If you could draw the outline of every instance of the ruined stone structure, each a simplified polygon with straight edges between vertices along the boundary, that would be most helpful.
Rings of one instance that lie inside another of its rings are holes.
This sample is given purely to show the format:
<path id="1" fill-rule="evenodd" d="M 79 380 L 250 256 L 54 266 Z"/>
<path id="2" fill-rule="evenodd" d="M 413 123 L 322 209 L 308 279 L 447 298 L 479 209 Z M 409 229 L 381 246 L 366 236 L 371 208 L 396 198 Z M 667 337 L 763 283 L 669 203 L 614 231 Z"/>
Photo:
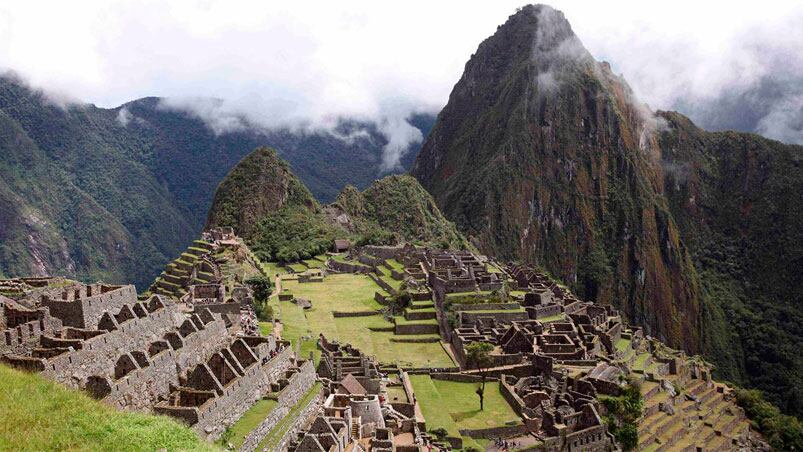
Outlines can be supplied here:
<path id="1" fill-rule="evenodd" d="M 3 297 L 0 301 L 6 344 L 2 358 L 4 363 L 40 374 L 67 386 L 85 390 L 94 397 L 120 409 L 151 410 L 176 417 L 192 426 L 202 435 L 214 438 L 220 435 L 225 427 L 235 421 L 257 400 L 280 385 L 294 364 L 288 343 L 277 342 L 275 338 L 243 335 L 237 324 L 203 307 L 188 313 L 177 303 L 162 295 L 153 295 L 143 302 L 137 299 L 133 286 L 87 285 L 72 284 L 65 288 L 22 293 L 19 301 Z M 34 308 L 25 308 L 23 303 L 35 303 Z"/>
<path id="2" fill-rule="evenodd" d="M 318 370 L 327 386 L 326 396 L 319 414 L 290 445 L 289 449 L 297 452 L 328 451 L 344 452 L 349 450 L 378 451 L 417 451 L 424 443 L 415 414 L 414 405 L 407 400 L 394 403 L 389 402 L 386 388 L 388 383 L 379 374 L 377 364 L 350 345 L 327 341 L 322 335 L 318 342 L 323 352 Z M 414 396 L 410 395 L 408 400 L 414 400 Z M 407 388 L 413 391 L 408 383 Z"/>

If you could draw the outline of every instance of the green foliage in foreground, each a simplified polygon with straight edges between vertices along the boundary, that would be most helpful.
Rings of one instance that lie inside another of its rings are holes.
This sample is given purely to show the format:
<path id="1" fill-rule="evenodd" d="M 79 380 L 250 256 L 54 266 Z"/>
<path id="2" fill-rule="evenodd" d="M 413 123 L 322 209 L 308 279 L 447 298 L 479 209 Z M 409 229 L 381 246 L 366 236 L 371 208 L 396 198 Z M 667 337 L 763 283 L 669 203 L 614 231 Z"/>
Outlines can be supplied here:
<path id="1" fill-rule="evenodd" d="M 604 418 L 609 430 L 614 436 L 624 450 L 634 450 L 638 445 L 638 431 L 637 420 L 641 416 L 643 401 L 638 384 L 634 382 L 630 382 L 624 389 L 621 395 L 614 397 L 605 396 L 600 398 L 608 413 Z"/>
<path id="2" fill-rule="evenodd" d="M 0 386 L 4 387 L 0 395 L 0 411 L 2 418 L 0 425 L 0 450 L 34 451 L 53 450 L 94 451 L 153 451 L 163 449 L 170 451 L 211 451 L 216 449 L 203 441 L 189 428 L 168 417 L 118 411 L 92 399 L 82 393 L 64 388 L 39 376 L 22 372 L 0 365 Z"/>
<path id="3" fill-rule="evenodd" d="M 765 400 L 759 390 L 736 389 L 738 404 L 742 407 L 755 426 L 762 434 L 774 450 L 803 451 L 803 426 L 797 418 L 782 414 L 778 408 Z"/>

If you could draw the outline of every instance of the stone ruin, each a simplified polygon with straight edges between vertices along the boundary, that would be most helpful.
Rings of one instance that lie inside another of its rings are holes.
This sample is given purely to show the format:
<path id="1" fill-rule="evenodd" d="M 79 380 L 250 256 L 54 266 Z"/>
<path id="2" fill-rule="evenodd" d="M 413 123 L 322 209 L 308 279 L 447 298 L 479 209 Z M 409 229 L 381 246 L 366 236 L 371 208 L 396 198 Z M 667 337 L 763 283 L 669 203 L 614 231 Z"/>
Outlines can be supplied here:
<path id="1" fill-rule="evenodd" d="M 171 415 L 190 425 L 200 434 L 211 439 L 218 437 L 226 426 L 234 422 L 257 400 L 277 387 L 294 365 L 294 358 L 287 342 L 245 333 L 226 316 L 201 307 L 189 312 L 168 297 L 153 295 L 145 300 L 138 300 L 133 286 L 71 284 L 64 287 L 45 287 L 22 292 L 17 300 L 2 297 L 0 323 L 4 331 L 1 361 L 6 364 L 32 372 L 70 387 L 86 391 L 93 397 L 117 408 L 150 411 Z"/>
<path id="2" fill-rule="evenodd" d="M 326 386 L 326 396 L 317 415 L 289 446 L 290 451 L 300 452 L 389 451 L 417 451 L 424 444 L 415 415 L 414 404 L 406 402 L 389 403 L 386 390 L 387 380 L 380 375 L 377 364 L 351 345 L 328 341 L 323 335 L 318 342 L 323 353 L 317 371 Z"/>

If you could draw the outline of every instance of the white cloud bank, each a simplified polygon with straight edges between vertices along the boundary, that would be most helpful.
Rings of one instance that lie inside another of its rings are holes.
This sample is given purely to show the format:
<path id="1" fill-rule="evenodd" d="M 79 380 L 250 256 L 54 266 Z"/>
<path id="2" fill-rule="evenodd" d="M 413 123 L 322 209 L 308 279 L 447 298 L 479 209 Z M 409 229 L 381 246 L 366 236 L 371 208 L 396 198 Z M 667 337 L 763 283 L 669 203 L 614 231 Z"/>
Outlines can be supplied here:
<path id="1" fill-rule="evenodd" d="M 413 110 L 436 111 L 443 106 L 466 61 L 480 43 L 523 3 L 507 1 L 489 2 L 387 2 L 365 1 L 336 2 L 192 1 L 131 1 L 95 0 L 43 3 L 11 0 L 0 3 L 0 68 L 16 70 L 33 85 L 67 97 L 110 107 L 147 95 L 169 97 L 168 107 L 191 109 L 219 133 L 242 127 L 244 121 L 265 126 L 330 127 L 340 115 L 373 120 L 388 139 L 383 167 L 394 168 L 408 145 L 424 138 L 405 120 Z M 563 11 L 582 41 L 597 59 L 606 59 L 627 78 L 640 98 L 655 108 L 670 108 L 681 101 L 690 104 L 753 85 L 778 71 L 800 78 L 803 73 L 803 5 L 798 1 L 752 3 L 696 1 L 656 2 L 635 1 L 618 2 L 556 1 L 551 5 Z M 778 123 L 797 124 L 788 115 L 796 113 L 795 97 L 783 96 L 784 103 L 769 107 L 763 130 L 792 141 L 798 136 Z"/>

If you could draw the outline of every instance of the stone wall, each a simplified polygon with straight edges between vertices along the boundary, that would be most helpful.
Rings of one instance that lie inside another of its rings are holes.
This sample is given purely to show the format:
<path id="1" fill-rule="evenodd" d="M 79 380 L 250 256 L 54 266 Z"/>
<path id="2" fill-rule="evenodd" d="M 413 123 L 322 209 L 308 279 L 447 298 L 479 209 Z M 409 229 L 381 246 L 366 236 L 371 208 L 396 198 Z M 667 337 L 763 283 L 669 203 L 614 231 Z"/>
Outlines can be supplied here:
<path id="1" fill-rule="evenodd" d="M 517 310 L 521 308 L 520 303 L 483 303 L 461 304 L 456 303 L 451 305 L 451 310 L 456 312 L 459 311 L 471 311 L 494 310 Z"/>
<path id="2" fill-rule="evenodd" d="M 399 246 L 385 246 L 365 245 L 360 249 L 365 253 L 385 260 L 390 259 L 394 259 L 398 257 L 401 252 L 403 248 Z"/>
<path id="3" fill-rule="evenodd" d="M 557 315 L 563 312 L 563 307 L 558 304 L 554 304 L 550 305 L 546 305 L 527 307 L 526 309 L 532 319 L 540 319 Z"/>
<path id="4" fill-rule="evenodd" d="M 299 372 L 292 376 L 287 386 L 283 389 L 278 398 L 278 404 L 258 426 L 247 435 L 242 446 L 241 445 L 240 451 L 250 452 L 256 449 L 259 444 L 270 432 L 277 424 L 289 414 L 291 410 L 315 383 L 315 374 L 313 362 L 308 360 L 300 367 Z M 289 347 L 284 350 L 290 351 Z"/>
<path id="5" fill-rule="evenodd" d="M 477 439 L 478 438 L 488 439 L 501 438 L 510 438 L 523 435 L 528 433 L 528 427 L 523 424 L 519 424 L 512 426 L 504 426 L 481 429 L 461 429 L 459 434 Z"/>
<path id="6" fill-rule="evenodd" d="M 381 287 L 387 292 L 390 294 L 396 294 L 396 290 L 383 280 L 382 279 L 377 277 L 373 274 L 369 273 L 368 275 L 375 283 Z"/>
<path id="7" fill-rule="evenodd" d="M 357 311 L 347 312 L 333 311 L 332 314 L 334 318 L 360 317 L 372 316 L 379 315 L 381 312 L 374 310 L 368 310 L 366 311 Z"/>
<path id="8" fill-rule="evenodd" d="M 327 262 L 327 266 L 331 269 L 338 272 L 349 273 L 355 273 L 359 274 L 364 273 L 368 273 L 372 271 L 371 267 L 354 263 L 341 262 L 334 259 L 329 259 Z"/>
<path id="9" fill-rule="evenodd" d="M 317 396 L 313 397 L 302 410 L 297 418 L 279 441 L 274 449 L 265 448 L 262 452 L 283 452 L 287 451 L 290 441 L 294 439 L 303 428 L 309 424 L 319 413 L 322 404 L 324 400 L 323 388 Z"/>
<path id="10" fill-rule="evenodd" d="M 438 324 L 396 324 L 395 329 L 395 333 L 398 335 L 414 335 L 435 334 L 439 334 Z"/>
<path id="11" fill-rule="evenodd" d="M 49 308 L 51 316 L 61 319 L 64 325 L 79 328 L 97 329 L 98 323 L 103 314 L 108 311 L 118 312 L 123 305 L 132 305 L 137 302 L 136 290 L 133 285 L 128 285 L 103 292 L 105 285 L 94 290 L 102 292 L 95 295 L 86 296 L 82 298 L 77 298 L 69 296 L 65 293 L 64 299 L 57 299 L 43 294 L 41 301 L 41 306 Z"/>
<path id="12" fill-rule="evenodd" d="M 483 378 L 479 375 L 465 374 L 461 373 L 443 372 L 437 372 L 435 373 L 431 373 L 430 375 L 432 379 L 450 381 L 470 383 L 477 383 L 482 382 Z M 487 377 L 485 382 L 494 382 L 500 380 L 495 377 Z"/>
<path id="13" fill-rule="evenodd" d="M 490 313 L 485 312 L 465 311 L 459 312 L 460 322 L 463 325 L 473 325 L 479 318 L 488 319 L 493 319 L 498 323 L 510 323 L 514 321 L 524 321 L 530 319 L 526 311 L 502 311 Z"/>
<path id="14" fill-rule="evenodd" d="M 358 261 L 363 264 L 371 267 L 375 269 L 377 267 L 384 265 L 385 263 L 384 259 L 364 254 L 362 254 L 358 257 Z"/>

